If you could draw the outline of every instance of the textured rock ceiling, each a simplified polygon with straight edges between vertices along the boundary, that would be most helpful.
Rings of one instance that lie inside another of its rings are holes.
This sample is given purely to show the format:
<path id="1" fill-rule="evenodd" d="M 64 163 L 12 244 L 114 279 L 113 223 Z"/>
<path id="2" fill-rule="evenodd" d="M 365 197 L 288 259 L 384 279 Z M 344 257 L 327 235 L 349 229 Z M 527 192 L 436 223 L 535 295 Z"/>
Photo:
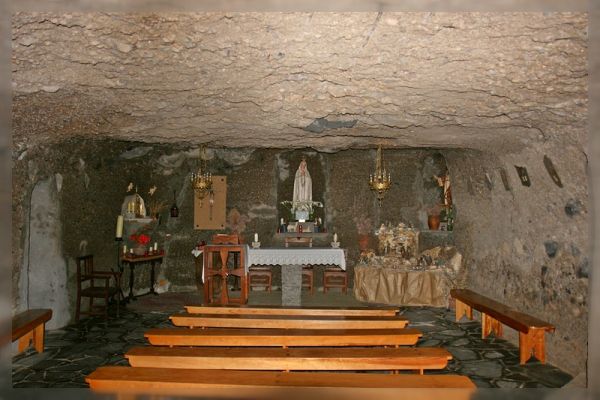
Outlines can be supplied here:
<path id="1" fill-rule="evenodd" d="M 444 14 L 420 13 L 259 13 L 237 14 L 214 13 L 180 14 L 26 14 L 13 15 L 13 143 L 19 148 L 75 136 L 102 137 L 149 142 L 209 143 L 213 146 L 290 147 L 310 146 L 326 151 L 384 143 L 389 146 L 476 147 L 519 145 L 557 139 L 581 143 L 587 122 L 587 13 Z"/>

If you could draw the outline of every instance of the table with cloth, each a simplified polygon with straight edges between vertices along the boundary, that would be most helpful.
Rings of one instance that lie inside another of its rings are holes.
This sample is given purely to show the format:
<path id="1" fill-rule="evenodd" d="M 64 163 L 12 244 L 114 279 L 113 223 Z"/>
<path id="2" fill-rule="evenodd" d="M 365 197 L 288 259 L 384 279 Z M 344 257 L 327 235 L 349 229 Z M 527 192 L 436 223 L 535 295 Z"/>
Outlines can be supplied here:
<path id="1" fill-rule="evenodd" d="M 342 270 L 346 270 L 345 250 L 337 248 L 260 248 L 258 249 L 248 248 L 246 260 L 248 267 L 254 265 L 277 265 L 281 266 L 282 291 L 282 305 L 287 306 L 299 306 L 301 303 L 301 288 L 302 278 L 301 274 L 303 265 L 338 265 Z"/>
<path id="2" fill-rule="evenodd" d="M 397 305 L 402 305 L 448 307 L 449 303 L 449 293 L 451 285 L 446 273 L 441 267 L 429 270 L 417 270 L 381 267 L 377 266 L 358 266 L 354 267 L 354 295 L 359 301 Z"/>

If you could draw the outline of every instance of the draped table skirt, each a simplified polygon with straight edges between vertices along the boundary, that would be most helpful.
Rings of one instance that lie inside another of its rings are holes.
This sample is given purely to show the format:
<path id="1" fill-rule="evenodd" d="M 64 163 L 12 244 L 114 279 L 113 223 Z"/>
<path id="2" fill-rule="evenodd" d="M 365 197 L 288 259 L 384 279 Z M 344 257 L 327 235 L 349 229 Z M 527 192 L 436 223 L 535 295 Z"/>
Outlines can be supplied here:
<path id="1" fill-rule="evenodd" d="M 395 305 L 402 305 L 448 307 L 450 286 L 447 278 L 441 269 L 422 271 L 411 271 L 388 268 L 381 268 L 369 266 L 355 266 L 354 271 L 354 295 L 359 301 Z"/>

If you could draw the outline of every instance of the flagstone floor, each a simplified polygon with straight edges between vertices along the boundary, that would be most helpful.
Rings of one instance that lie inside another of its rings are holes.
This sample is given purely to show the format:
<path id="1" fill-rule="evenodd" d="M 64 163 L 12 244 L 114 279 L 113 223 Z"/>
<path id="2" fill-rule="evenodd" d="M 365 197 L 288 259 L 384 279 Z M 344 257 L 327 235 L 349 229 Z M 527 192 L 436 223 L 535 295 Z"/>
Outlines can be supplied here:
<path id="1" fill-rule="evenodd" d="M 31 349 L 13 357 L 12 370 L 13 388 L 31 387 L 80 388 L 88 387 L 83 378 L 101 365 L 129 365 L 123 355 L 133 346 L 147 345 L 143 333 L 152 328 L 172 326 L 167 318 L 172 312 L 183 311 L 182 304 L 201 303 L 201 297 L 197 294 L 174 294 L 168 293 L 156 297 L 142 298 L 123 309 L 119 318 L 113 317 L 106 321 L 96 317 L 83 319 L 62 329 L 47 332 L 44 352 L 40 354 Z M 549 364 L 542 364 L 532 359 L 524 366 L 519 365 L 518 347 L 504 340 L 491 338 L 482 341 L 480 324 L 476 321 L 454 323 L 454 311 L 443 308 L 421 307 L 401 307 L 404 316 L 408 318 L 411 326 L 420 329 L 424 334 L 418 345 L 444 347 L 454 356 L 445 370 L 425 372 L 432 374 L 459 374 L 469 376 L 479 388 L 561 388 L 572 379 L 570 375 Z M 303 304 L 310 305 L 349 306 L 366 305 L 355 300 L 351 294 L 346 295 L 331 292 L 327 294 L 317 293 L 313 296 L 303 295 Z M 250 297 L 249 304 L 277 304 L 278 294 L 253 292 Z M 155 306 L 160 299 L 162 307 Z"/>

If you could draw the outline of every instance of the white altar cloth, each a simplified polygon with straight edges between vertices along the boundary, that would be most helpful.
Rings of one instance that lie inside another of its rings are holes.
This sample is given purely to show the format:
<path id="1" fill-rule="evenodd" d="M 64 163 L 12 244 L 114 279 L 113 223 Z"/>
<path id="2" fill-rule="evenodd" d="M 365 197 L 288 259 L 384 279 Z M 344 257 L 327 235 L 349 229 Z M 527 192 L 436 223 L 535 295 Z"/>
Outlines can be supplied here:
<path id="1" fill-rule="evenodd" d="M 345 270 L 346 266 L 345 254 L 343 249 L 325 248 L 263 248 L 255 249 L 247 247 L 246 258 L 246 266 L 249 267 L 253 265 L 336 265 Z"/>

